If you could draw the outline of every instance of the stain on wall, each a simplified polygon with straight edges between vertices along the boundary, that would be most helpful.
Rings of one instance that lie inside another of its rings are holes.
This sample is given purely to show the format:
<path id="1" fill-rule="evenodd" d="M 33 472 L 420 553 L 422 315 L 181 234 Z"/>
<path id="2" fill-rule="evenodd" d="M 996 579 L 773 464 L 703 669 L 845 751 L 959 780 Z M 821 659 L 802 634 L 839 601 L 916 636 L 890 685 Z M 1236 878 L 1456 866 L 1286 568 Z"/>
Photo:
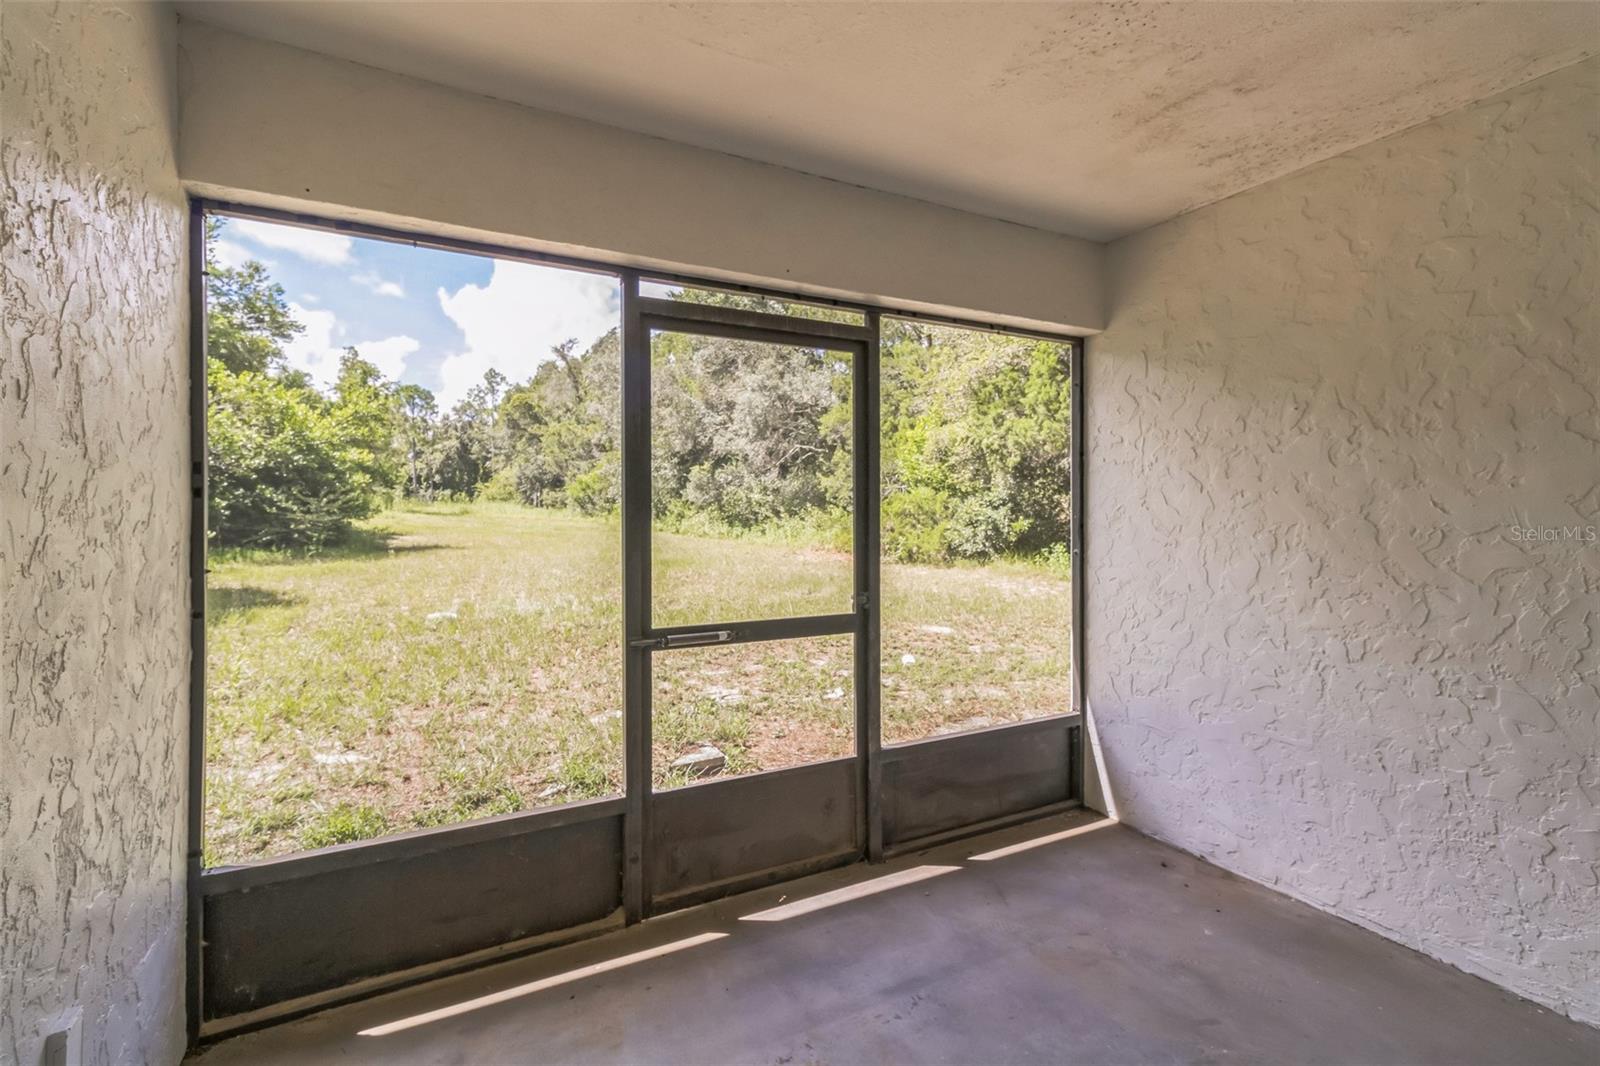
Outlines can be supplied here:
<path id="1" fill-rule="evenodd" d="M 1600 1024 L 1600 452 L 1600 61 L 1590 60 L 1112 245 L 1112 326 L 1088 346 L 1089 683 L 1111 791 L 1123 817 L 1137 828 L 1583 1020 Z"/>
<path id="2" fill-rule="evenodd" d="M 0 1062 L 37 1063 L 42 1035 L 79 1007 L 84 1062 L 177 1062 L 183 1049 L 184 771 L 187 747 L 187 424 L 185 206 L 174 165 L 175 19 L 168 6 L 6 3 L 0 17 L 0 68 L 3 72 L 3 266 L 0 270 L 4 366 L 0 370 L 0 542 L 4 579 L 0 745 Z"/>

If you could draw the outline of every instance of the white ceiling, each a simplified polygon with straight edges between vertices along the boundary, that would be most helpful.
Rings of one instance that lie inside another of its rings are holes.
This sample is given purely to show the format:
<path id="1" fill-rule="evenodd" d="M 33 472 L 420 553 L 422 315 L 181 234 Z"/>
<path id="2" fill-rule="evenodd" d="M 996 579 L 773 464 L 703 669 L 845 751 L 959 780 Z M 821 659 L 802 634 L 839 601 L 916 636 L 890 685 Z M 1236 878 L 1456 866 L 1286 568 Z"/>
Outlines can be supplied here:
<path id="1" fill-rule="evenodd" d="M 181 16 L 492 96 L 1047 229 L 1104 241 L 1132 232 L 1580 60 L 1600 50 L 1600 3 L 659 3 L 295 2 L 179 3 Z"/>

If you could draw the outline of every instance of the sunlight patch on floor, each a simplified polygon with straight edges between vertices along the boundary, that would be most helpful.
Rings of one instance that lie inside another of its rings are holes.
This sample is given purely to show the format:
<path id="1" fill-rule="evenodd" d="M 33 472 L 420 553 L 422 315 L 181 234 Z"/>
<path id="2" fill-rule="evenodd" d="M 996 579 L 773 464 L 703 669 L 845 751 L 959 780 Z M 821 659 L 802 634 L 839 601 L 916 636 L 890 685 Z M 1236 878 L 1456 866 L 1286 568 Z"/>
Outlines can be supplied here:
<path id="1" fill-rule="evenodd" d="M 434 1010 L 411 1016 L 360 1031 L 361 1036 L 381 1037 L 446 1019 L 580 980 L 681 951 L 706 943 L 725 938 L 728 933 L 710 932 L 600 962 Z"/>
<path id="2" fill-rule="evenodd" d="M 1002 858 L 1108 827 L 1119 823 L 1115 818 L 1105 818 L 1095 822 L 1035 838 L 970 856 L 968 861 L 989 861 Z"/>
<path id="3" fill-rule="evenodd" d="M 961 868 L 954 866 L 924 865 L 900 871 L 741 917 L 740 921 L 775 922 L 785 920 L 952 872 Z"/>

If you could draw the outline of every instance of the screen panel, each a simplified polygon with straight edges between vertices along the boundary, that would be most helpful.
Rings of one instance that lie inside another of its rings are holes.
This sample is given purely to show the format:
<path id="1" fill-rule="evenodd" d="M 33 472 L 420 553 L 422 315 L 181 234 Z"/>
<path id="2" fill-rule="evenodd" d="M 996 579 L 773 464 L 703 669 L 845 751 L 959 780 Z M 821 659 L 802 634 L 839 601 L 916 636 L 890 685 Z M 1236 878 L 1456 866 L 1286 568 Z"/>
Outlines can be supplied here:
<path id="1" fill-rule="evenodd" d="M 617 651 L 620 536 L 616 518 L 620 287 L 614 277 L 406 245 L 264 221 L 210 216 L 206 221 L 207 575 L 205 595 L 205 866 L 232 865 L 621 792 L 621 665 Z"/>
<path id="2" fill-rule="evenodd" d="M 855 754 L 854 636 L 846 635 L 674 649 L 654 655 L 652 708 L 653 788 L 662 791 L 714 777 L 734 777 L 849 756 Z"/>
<path id="3" fill-rule="evenodd" d="M 883 741 L 894 745 L 1071 711 L 1071 596 L 1069 534 L 1071 518 L 1071 344 L 885 318 L 880 355 L 881 520 L 881 676 Z"/>
<path id="4" fill-rule="evenodd" d="M 849 612 L 853 598 L 851 354 L 830 349 L 663 330 L 651 330 L 652 624 L 657 627 Z"/>

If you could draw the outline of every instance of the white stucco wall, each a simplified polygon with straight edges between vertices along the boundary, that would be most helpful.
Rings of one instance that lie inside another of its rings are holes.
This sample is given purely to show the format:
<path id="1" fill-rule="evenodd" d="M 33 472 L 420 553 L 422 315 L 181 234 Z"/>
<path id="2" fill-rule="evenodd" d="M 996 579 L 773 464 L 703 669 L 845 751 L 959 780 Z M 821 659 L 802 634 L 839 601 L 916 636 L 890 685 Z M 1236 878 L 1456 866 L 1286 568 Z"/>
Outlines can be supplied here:
<path id="1" fill-rule="evenodd" d="M 1036 328 L 1092 331 L 1103 325 L 1103 245 L 451 89 L 346 61 L 186 22 L 181 27 L 180 173 L 188 186 L 211 196 L 561 252 L 836 296 L 875 299 L 899 308 L 977 315 L 991 321 Z"/>
<path id="2" fill-rule="evenodd" d="M 3 83 L 3 256 L 0 322 L 0 569 L 3 573 L 0 790 L 0 1063 L 38 1063 L 41 1034 L 78 1009 L 84 1063 L 176 1063 L 183 1047 L 184 769 L 187 746 L 187 307 L 183 256 L 186 213 L 173 155 L 176 37 L 174 13 L 164 6 L 5 2 L 0 12 Z"/>
<path id="3" fill-rule="evenodd" d="M 1121 241 L 1111 247 L 1112 321 L 1088 350 L 1089 687 L 1112 793 L 1120 814 L 1135 827 L 1586 1021 L 1600 1023 L 1600 546 L 1591 539 L 1520 540 L 1520 528 L 1600 525 L 1600 61 L 1592 60 Z"/>

